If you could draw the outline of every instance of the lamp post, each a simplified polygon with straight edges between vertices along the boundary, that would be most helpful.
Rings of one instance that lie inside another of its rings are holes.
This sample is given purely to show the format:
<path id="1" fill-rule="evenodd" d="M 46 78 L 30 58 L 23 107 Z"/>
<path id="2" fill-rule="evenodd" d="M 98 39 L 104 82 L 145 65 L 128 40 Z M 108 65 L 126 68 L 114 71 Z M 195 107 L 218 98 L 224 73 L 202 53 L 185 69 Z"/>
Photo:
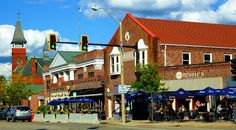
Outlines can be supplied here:
<path id="1" fill-rule="evenodd" d="M 110 12 L 109 13 L 106 9 L 102 8 L 92 7 L 91 9 L 94 11 L 101 10 L 105 11 L 119 26 L 120 30 L 119 29 L 120 35 L 120 48 L 121 52 L 120 55 L 121 71 L 121 86 L 124 87 L 124 75 L 123 60 L 123 55 L 124 51 L 123 49 L 122 34 L 122 21 L 120 21 L 120 22 L 113 17 Z M 126 121 L 125 106 L 125 96 L 123 92 L 121 94 L 121 102 L 122 108 L 121 106 L 122 116 L 122 124 L 125 125 Z"/>

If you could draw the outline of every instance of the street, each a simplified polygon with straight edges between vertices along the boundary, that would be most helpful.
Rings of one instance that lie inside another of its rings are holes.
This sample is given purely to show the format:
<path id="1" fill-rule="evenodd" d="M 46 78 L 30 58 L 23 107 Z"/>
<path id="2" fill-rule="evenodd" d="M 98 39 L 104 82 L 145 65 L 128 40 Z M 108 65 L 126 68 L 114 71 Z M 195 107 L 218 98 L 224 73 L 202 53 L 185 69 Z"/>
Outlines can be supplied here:
<path id="1" fill-rule="evenodd" d="M 109 125 L 103 124 L 86 124 L 68 123 L 61 123 L 37 122 L 23 122 L 19 121 L 13 122 L 7 122 L 3 120 L 4 121 L 0 121 L 0 130 L 171 130 L 188 130 L 189 128 L 190 127 L 177 127 L 179 126 L 173 127 L 168 127 L 162 128 L 155 127 L 148 128 L 146 127 L 124 126 Z M 193 130 L 203 130 L 201 129 L 208 130 L 232 130 L 236 128 L 227 128 L 221 129 L 211 128 L 213 129 L 207 128 L 191 128 Z"/>

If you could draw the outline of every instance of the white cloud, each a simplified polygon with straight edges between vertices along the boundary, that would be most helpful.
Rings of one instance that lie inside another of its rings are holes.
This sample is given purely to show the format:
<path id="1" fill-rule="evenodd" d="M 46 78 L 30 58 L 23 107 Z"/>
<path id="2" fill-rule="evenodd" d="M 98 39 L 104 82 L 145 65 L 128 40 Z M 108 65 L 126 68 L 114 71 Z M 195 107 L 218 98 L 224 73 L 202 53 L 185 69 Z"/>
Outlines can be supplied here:
<path id="1" fill-rule="evenodd" d="M 128 9 L 139 10 L 159 10 L 163 9 L 172 8 L 178 6 L 178 3 L 180 3 L 180 0 L 150 0 L 146 1 L 142 0 L 119 0 L 119 2 L 112 0 L 107 0 L 108 4 L 109 5 L 114 8 Z"/>
<path id="2" fill-rule="evenodd" d="M 26 46 L 27 55 L 32 56 L 42 56 L 44 44 L 45 44 L 45 40 L 49 33 L 55 33 L 59 35 L 60 41 L 66 42 L 67 41 L 71 41 L 70 39 L 64 38 L 62 37 L 61 39 L 59 33 L 51 29 L 41 31 L 39 30 L 35 30 L 29 29 L 31 30 L 23 30 L 24 34 L 26 41 L 27 41 Z M 10 25 L 0 25 L 0 44 L 5 47 L 0 47 L 0 56 L 11 56 L 11 50 L 12 46 L 11 43 L 15 28 L 14 26 Z M 80 51 L 80 49 L 79 44 L 75 45 L 71 44 L 58 44 L 57 47 L 57 51 Z M 102 47 L 99 47 L 89 46 L 88 50 L 90 51 Z"/>
<path id="3" fill-rule="evenodd" d="M 27 52 L 29 53 L 41 50 L 42 52 L 43 50 L 42 46 L 43 47 L 45 43 L 45 39 L 46 39 L 49 33 L 54 33 L 58 34 L 59 33 L 51 29 L 42 31 L 37 30 L 33 30 L 29 29 L 31 30 L 24 30 L 24 35 L 27 42 Z"/>
<path id="4" fill-rule="evenodd" d="M 221 17 L 220 21 L 225 21 L 230 22 L 234 21 L 232 22 L 236 22 L 236 10 L 235 6 L 236 4 L 236 0 L 230 0 L 226 1 L 223 5 L 221 5 L 217 11 L 217 12 Z"/>
<path id="5" fill-rule="evenodd" d="M 11 66 L 13 66 L 9 63 L 0 63 L 0 75 L 2 75 L 7 79 L 9 79 L 11 75 L 12 71 L 11 73 Z"/>
<path id="6" fill-rule="evenodd" d="M 42 31 L 37 30 L 33 30 L 31 29 L 29 30 L 24 30 L 24 35 L 27 42 L 26 45 L 27 49 L 27 53 L 38 52 L 39 50 L 43 50 L 42 46 L 43 48 L 45 41 L 45 40 L 49 32 L 50 33 L 57 33 L 57 34 L 59 33 L 51 29 Z M 0 56 L 11 56 L 11 51 L 12 45 L 11 43 L 13 36 L 15 28 L 13 25 L 0 25 L 0 42 L 2 46 L 1 48 L 0 46 Z"/>
<path id="7" fill-rule="evenodd" d="M 112 0 L 103 0 L 105 1 L 97 0 L 81 0 L 78 5 L 83 8 L 83 13 L 87 16 L 93 18 L 100 16 L 104 17 L 109 17 L 104 11 L 100 11 L 96 12 L 91 11 L 91 7 L 95 5 L 103 8 L 110 12 L 114 17 L 123 18 L 126 12 L 131 12 L 134 16 L 152 18 L 156 18 L 169 19 L 180 20 L 200 22 L 219 23 L 236 23 L 236 8 L 234 7 L 236 4 L 236 0 L 119 0 L 119 2 Z"/>
<path id="8" fill-rule="evenodd" d="M 0 41 L 1 45 L 0 50 L 0 56 L 7 56 L 11 55 L 11 45 L 12 47 L 11 43 L 15 27 L 11 25 L 0 25 Z"/>
<path id="9" fill-rule="evenodd" d="M 170 14 L 170 17 L 174 19 L 178 19 L 179 18 L 181 20 L 185 21 L 200 22 L 213 23 L 217 23 L 218 21 L 218 17 L 216 12 L 212 11 L 208 10 L 210 11 L 188 11 L 176 12 L 172 12 L 174 13 Z"/>
<path id="10" fill-rule="evenodd" d="M 217 2 L 217 0 L 181 0 L 182 7 L 181 8 L 185 10 L 206 10 L 210 9 L 210 5 L 211 5 Z"/>

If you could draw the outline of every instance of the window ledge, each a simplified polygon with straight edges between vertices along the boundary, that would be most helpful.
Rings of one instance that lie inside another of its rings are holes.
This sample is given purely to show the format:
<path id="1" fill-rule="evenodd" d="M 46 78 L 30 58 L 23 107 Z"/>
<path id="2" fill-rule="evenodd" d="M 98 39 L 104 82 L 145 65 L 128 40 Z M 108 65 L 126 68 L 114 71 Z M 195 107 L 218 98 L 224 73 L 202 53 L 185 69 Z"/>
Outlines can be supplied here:
<path id="1" fill-rule="evenodd" d="M 114 73 L 110 73 L 110 75 L 120 75 L 120 72 L 112 72 Z"/>

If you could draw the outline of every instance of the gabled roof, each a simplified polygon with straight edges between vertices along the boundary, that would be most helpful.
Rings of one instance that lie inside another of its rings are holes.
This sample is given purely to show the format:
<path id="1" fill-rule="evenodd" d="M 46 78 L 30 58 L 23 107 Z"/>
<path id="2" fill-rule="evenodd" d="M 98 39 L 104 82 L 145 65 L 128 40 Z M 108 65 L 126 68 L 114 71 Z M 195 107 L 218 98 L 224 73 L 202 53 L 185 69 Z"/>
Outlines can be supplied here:
<path id="1" fill-rule="evenodd" d="M 27 43 L 27 41 L 25 39 L 21 26 L 20 22 L 20 18 L 18 18 L 14 33 L 13 38 L 11 44 L 18 44 L 22 45 Z"/>
<path id="2" fill-rule="evenodd" d="M 154 37 L 158 38 L 161 42 L 162 43 L 168 44 L 185 45 L 202 46 L 223 47 L 236 48 L 236 26 L 234 25 L 215 24 L 203 23 L 189 22 L 179 21 L 167 20 L 153 19 L 141 18 L 133 17 L 130 13 L 125 16 L 130 18 L 139 26 L 151 36 Z"/>
<path id="3" fill-rule="evenodd" d="M 75 58 L 74 60 L 75 56 L 83 54 L 85 52 L 73 51 L 58 51 L 57 53 L 62 56 L 64 60 L 68 63 L 69 62 L 74 62 L 75 60 Z"/>
<path id="4" fill-rule="evenodd" d="M 84 52 L 74 51 L 57 51 L 57 52 L 51 63 L 49 68 L 52 68 L 62 66 L 70 63 L 74 63 L 76 62 L 75 57 L 75 56 L 84 54 Z"/>
<path id="5" fill-rule="evenodd" d="M 16 68 L 15 71 L 15 72 L 19 72 L 24 76 L 32 76 L 32 58 L 34 57 L 29 57 L 27 60 L 27 64 L 26 62 L 25 66 L 21 66 Z M 35 58 L 35 62 L 37 63 L 37 67 L 36 74 L 37 76 L 41 76 L 44 70 L 43 69 L 43 65 L 44 67 L 45 63 L 43 59 L 44 58 Z M 52 60 L 51 58 L 49 62 L 53 61 Z"/>

